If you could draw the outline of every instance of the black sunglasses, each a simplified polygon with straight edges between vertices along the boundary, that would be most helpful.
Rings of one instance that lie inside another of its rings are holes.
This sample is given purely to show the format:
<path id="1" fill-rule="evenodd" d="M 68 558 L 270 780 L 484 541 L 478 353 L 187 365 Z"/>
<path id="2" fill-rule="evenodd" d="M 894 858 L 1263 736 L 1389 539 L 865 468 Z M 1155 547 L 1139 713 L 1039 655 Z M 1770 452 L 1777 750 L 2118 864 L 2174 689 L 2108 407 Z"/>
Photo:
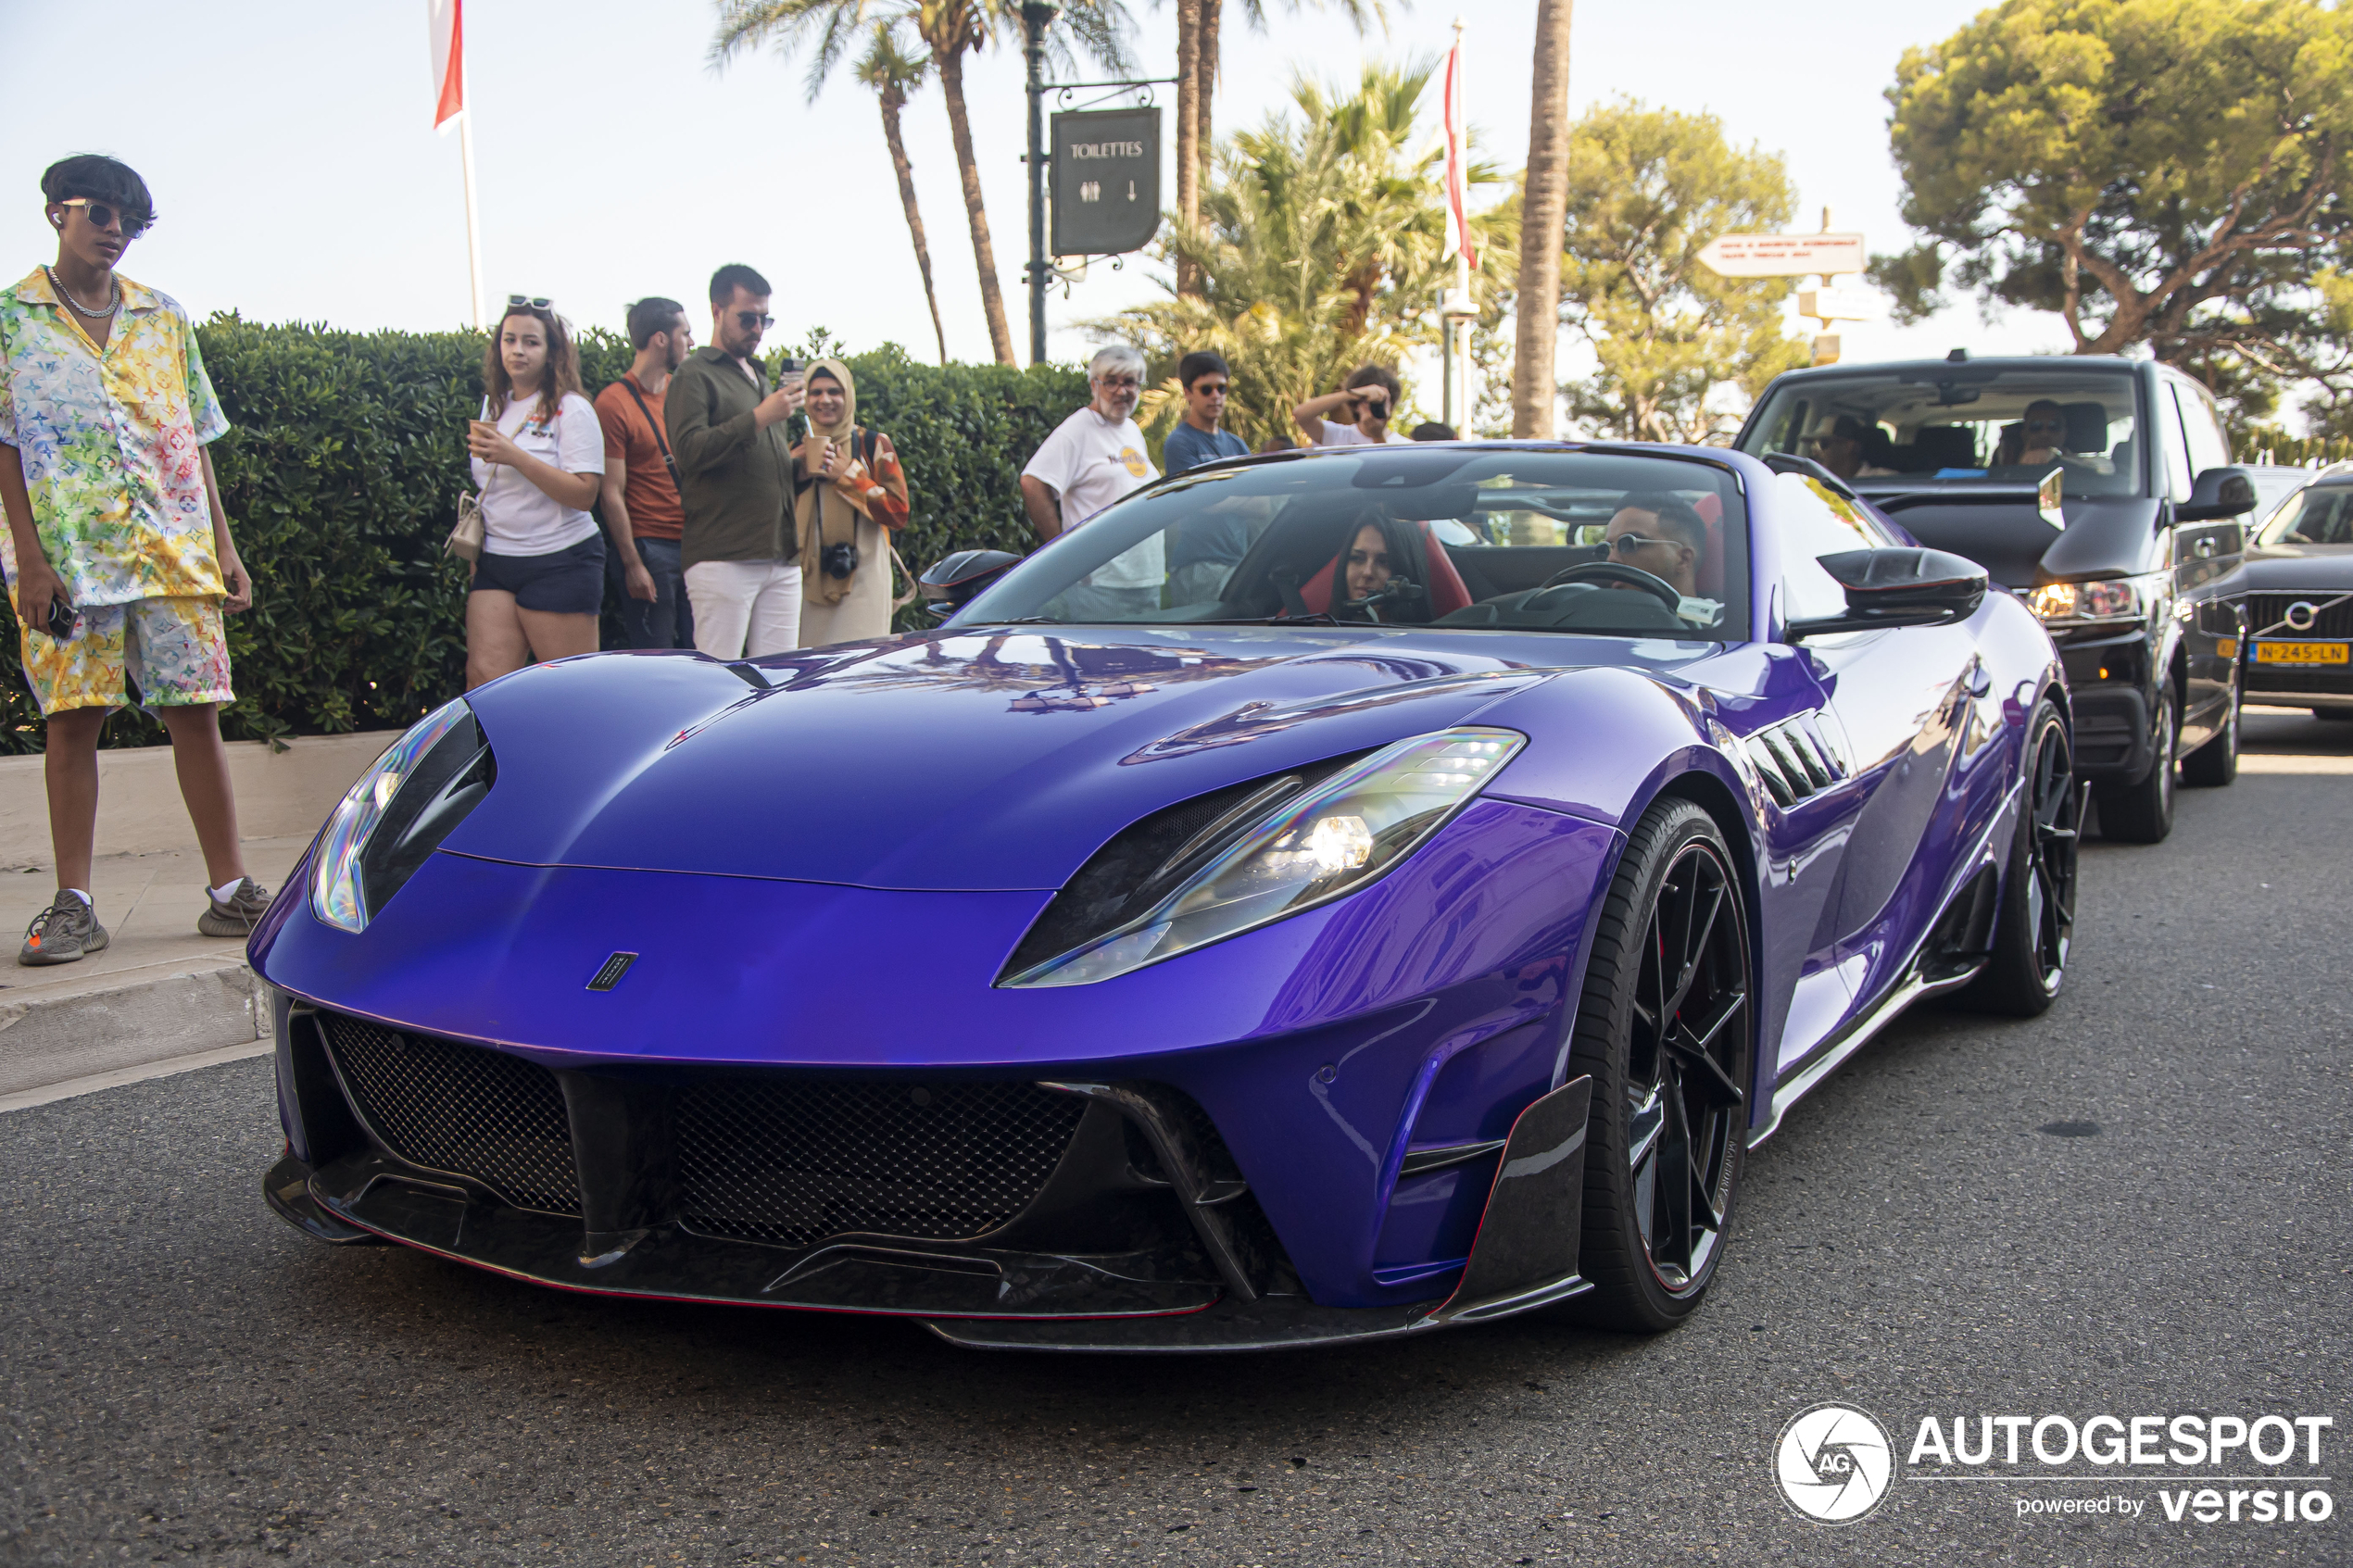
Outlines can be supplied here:
<path id="1" fill-rule="evenodd" d="M 745 330 L 757 330 L 764 332 L 774 327 L 774 320 L 773 316 L 749 311 L 739 311 L 735 313 L 738 325 Z"/>
<path id="2" fill-rule="evenodd" d="M 507 302 L 510 308 L 526 307 L 538 310 L 552 310 L 552 301 L 545 296 L 527 296 L 518 294 L 508 295 Z"/>
<path id="3" fill-rule="evenodd" d="M 2063 433 L 2066 428 L 2064 420 L 2043 419 L 2034 419 L 2023 421 L 2023 428 L 2028 431 Z"/>
<path id="4" fill-rule="evenodd" d="M 136 238 L 151 226 L 154 220 L 151 215 L 134 214 L 120 207 L 82 197 L 62 200 L 58 205 L 66 207 L 84 207 L 86 220 L 95 228 L 103 230 L 113 226 L 120 220 L 122 233 L 126 239 Z"/>

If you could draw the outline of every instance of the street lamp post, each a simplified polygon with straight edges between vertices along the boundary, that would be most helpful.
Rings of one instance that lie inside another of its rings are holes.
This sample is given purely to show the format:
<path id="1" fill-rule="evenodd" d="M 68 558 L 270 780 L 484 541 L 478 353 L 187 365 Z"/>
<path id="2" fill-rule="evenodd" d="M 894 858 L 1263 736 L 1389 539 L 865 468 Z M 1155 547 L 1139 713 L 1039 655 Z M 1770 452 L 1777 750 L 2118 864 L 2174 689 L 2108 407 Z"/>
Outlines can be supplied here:
<path id="1" fill-rule="evenodd" d="M 1046 177 L 1043 101 L 1047 86 L 1045 71 L 1045 42 L 1047 30 L 1060 15 L 1061 6 L 1051 0 L 1026 0 L 1020 10 L 1024 26 L 1027 102 L 1027 145 L 1029 254 L 1027 267 L 1032 364 L 1044 364 L 1047 355 L 1046 307 L 1049 270 L 1046 255 L 1045 181 Z"/>

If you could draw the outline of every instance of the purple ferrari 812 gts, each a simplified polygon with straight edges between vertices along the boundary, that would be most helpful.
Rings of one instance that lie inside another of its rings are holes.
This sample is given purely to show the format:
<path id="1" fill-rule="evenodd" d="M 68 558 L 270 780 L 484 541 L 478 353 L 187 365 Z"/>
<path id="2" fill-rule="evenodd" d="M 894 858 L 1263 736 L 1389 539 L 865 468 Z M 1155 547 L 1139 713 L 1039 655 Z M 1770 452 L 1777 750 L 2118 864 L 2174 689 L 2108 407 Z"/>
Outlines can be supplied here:
<path id="1" fill-rule="evenodd" d="M 1915 998 L 1952 989 L 1992 1011 L 2038 1013 L 2060 985 L 2071 932 L 2079 812 L 2064 671 L 2036 617 L 1966 559 L 1923 548 L 1810 460 L 1667 445 L 1465 443 L 1280 454 L 1199 469 L 1150 484 L 1025 558 L 967 550 L 929 570 L 936 629 L 730 663 L 688 651 L 594 655 L 529 668 L 441 707 L 403 735 L 345 797 L 250 945 L 275 997 L 276 1084 L 288 1147 L 264 1184 L 280 1214 L 322 1242 L 390 1241 L 553 1288 L 619 1296 L 898 1315 L 969 1347 L 1150 1351 L 1265 1348 L 1412 1334 L 1541 1309 L 1596 1326 L 1658 1332 L 1693 1311 L 1721 1264 L 1745 1155 L 1809 1089 Z"/>

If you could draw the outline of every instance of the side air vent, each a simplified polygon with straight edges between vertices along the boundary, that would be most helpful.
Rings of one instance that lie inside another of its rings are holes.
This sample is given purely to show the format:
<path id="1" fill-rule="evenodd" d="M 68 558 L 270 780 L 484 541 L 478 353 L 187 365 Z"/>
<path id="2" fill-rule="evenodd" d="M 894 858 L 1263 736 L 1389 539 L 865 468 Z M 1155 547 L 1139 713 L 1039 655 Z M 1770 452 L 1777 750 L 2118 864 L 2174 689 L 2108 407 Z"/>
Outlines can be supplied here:
<path id="1" fill-rule="evenodd" d="M 1841 751 L 1806 719 L 1794 719 L 1761 731 L 1746 742 L 1746 750 L 1769 795 L 1784 809 L 1825 789 L 1846 777 L 1850 767 Z"/>

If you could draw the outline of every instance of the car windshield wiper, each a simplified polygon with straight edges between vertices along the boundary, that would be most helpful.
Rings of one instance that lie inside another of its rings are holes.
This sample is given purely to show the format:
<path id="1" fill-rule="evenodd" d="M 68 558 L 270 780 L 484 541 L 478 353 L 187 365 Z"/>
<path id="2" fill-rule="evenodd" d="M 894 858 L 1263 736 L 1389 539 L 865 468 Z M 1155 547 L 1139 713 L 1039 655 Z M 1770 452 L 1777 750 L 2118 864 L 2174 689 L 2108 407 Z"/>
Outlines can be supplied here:
<path id="1" fill-rule="evenodd" d="M 1330 612 L 1311 612 L 1302 615 L 1290 615 L 1276 617 L 1251 617 L 1173 622 L 1181 625 L 1340 625 L 1340 621 Z M 1360 624 L 1378 624 L 1367 621 Z"/>

